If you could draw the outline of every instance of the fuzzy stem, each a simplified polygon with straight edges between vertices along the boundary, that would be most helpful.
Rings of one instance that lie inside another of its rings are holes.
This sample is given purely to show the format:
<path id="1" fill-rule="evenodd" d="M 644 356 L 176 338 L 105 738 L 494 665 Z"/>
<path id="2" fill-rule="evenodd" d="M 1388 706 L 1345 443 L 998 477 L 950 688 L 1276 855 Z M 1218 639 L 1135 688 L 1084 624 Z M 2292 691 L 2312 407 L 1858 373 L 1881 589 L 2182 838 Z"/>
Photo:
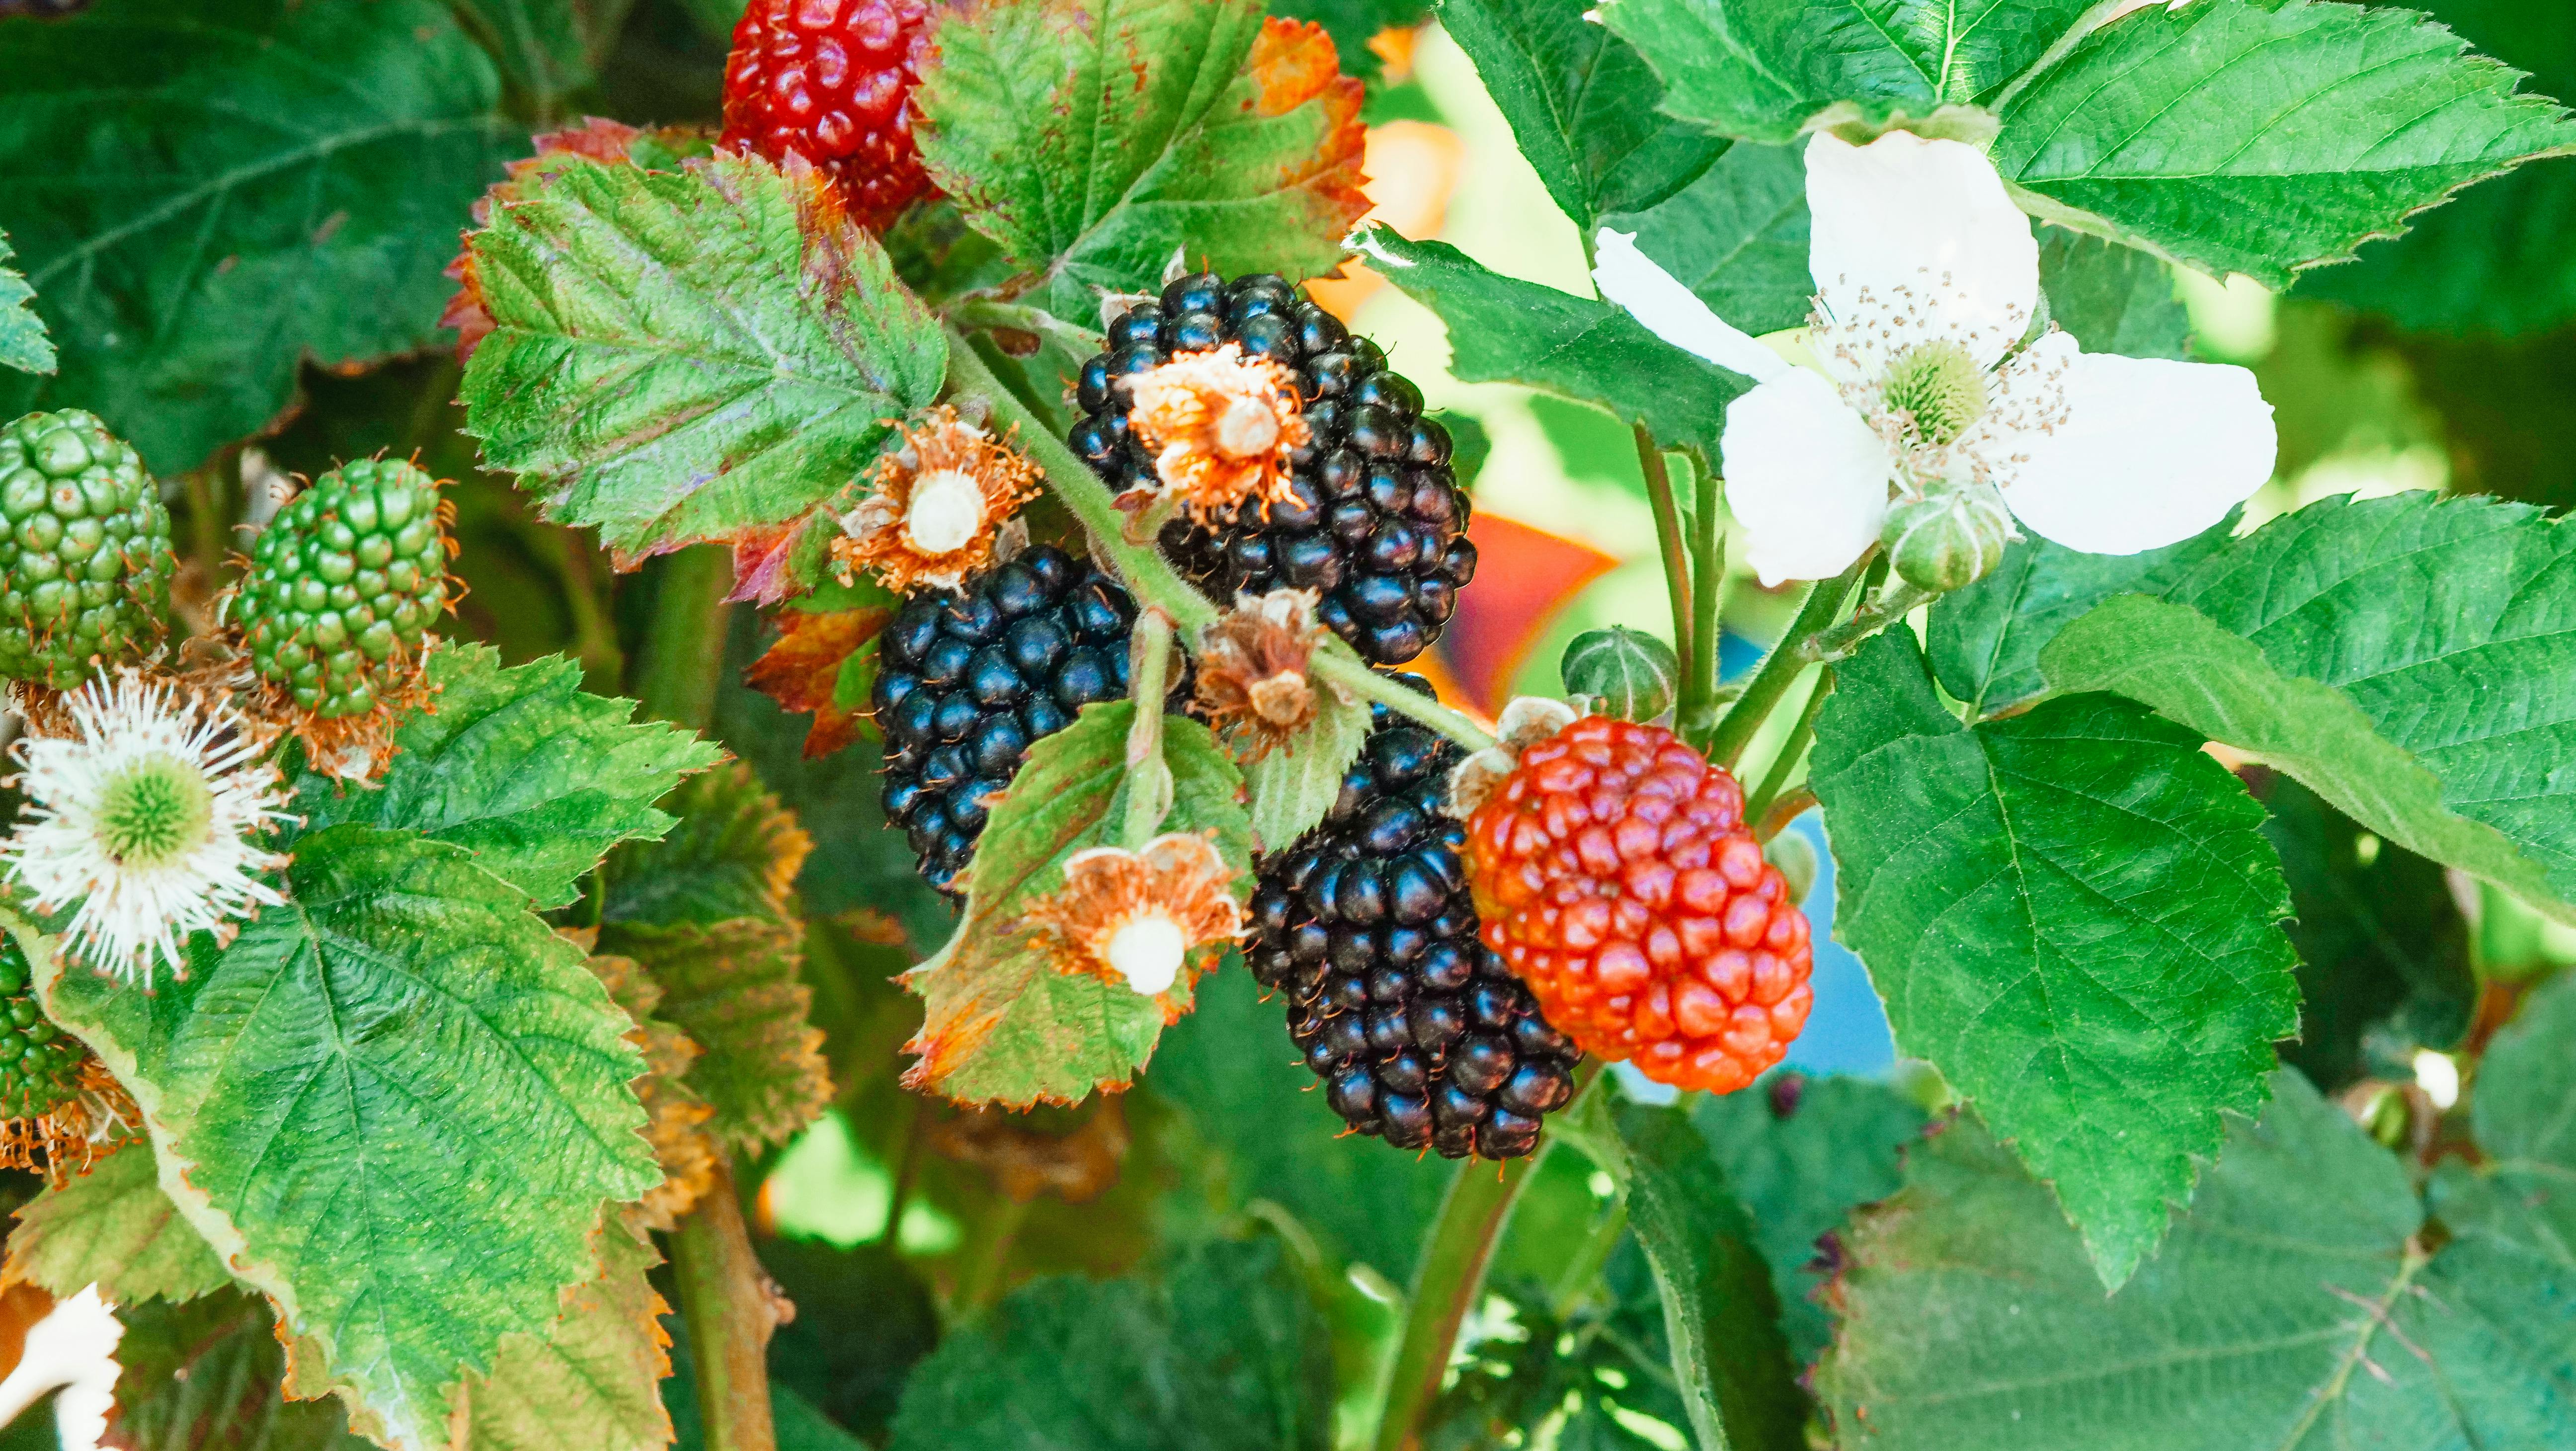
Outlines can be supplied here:
<path id="1" fill-rule="evenodd" d="M 678 552 L 661 565 L 640 676 L 635 688 L 645 716 L 701 731 L 711 722 L 725 645 L 726 595 L 731 583 L 731 558 L 722 546 L 699 545 Z"/>
<path id="2" fill-rule="evenodd" d="M 1938 592 L 1922 589 L 1900 579 L 1884 584 L 1875 597 L 1856 610 L 1850 618 L 1837 627 L 1819 632 L 1802 647 L 1803 658 L 1810 662 L 1831 662 L 1846 658 L 1864 639 L 1939 597 Z"/>
<path id="3" fill-rule="evenodd" d="M 1095 550 L 1107 558 L 1139 603 L 1160 608 L 1171 618 L 1184 645 L 1195 652 L 1201 634 L 1219 618 L 1218 607 L 1180 577 L 1151 542 L 1130 542 L 1125 521 L 1107 489 L 1090 468 L 1009 392 L 952 327 L 950 331 L 950 391 L 972 393 L 988 401 L 996 424 L 1018 424 L 1017 442 L 1041 465 L 1048 488 L 1089 530 Z M 1355 658 L 1320 650 L 1314 657 L 1312 673 L 1364 699 L 1382 703 L 1474 751 L 1495 743 L 1469 719 L 1368 670 Z"/>
<path id="4" fill-rule="evenodd" d="M 1638 458 L 1648 492 L 1671 611 L 1676 656 L 1686 663 L 1680 694 L 1685 701 L 1708 687 L 1695 679 L 1693 571 L 1667 466 L 1647 429 L 1641 424 L 1631 426 Z"/>
<path id="5" fill-rule="evenodd" d="M 1374 671 L 1354 657 L 1337 651 L 1317 650 L 1310 663 L 1310 674 L 1361 698 L 1387 706 L 1389 710 L 1424 725 L 1471 752 L 1496 745 L 1495 738 L 1461 714 Z"/>
<path id="6" fill-rule="evenodd" d="M 1552 1136 L 1528 1156 L 1502 1162 L 1497 1173 L 1477 1158 L 1461 1163 L 1444 1196 L 1437 1218 L 1425 1233 L 1406 1310 L 1406 1324 L 1388 1376 L 1386 1398 L 1372 1451 L 1412 1451 L 1417 1444 L 1419 1423 L 1440 1391 L 1465 1314 L 1477 1298 L 1490 1256 L 1518 1195 L 1554 1143 Z M 1593 1058 L 1577 1066 L 1573 1104 L 1589 1093 L 1605 1064 Z"/>
<path id="7" fill-rule="evenodd" d="M 1766 813 L 1760 818 L 1747 817 L 1755 822 L 1756 841 L 1767 843 L 1807 810 L 1819 804 L 1818 799 L 1810 787 L 1804 783 L 1786 792 L 1771 803 Z"/>
<path id="8" fill-rule="evenodd" d="M 752 1251 L 730 1168 L 719 1156 L 707 1191 L 669 1237 L 672 1277 L 689 1337 L 707 1451 L 776 1451 L 766 1368 L 766 1347 L 776 1321 L 766 1277 Z"/>
<path id="9" fill-rule="evenodd" d="M 1806 641 L 1831 625 L 1876 553 L 1875 548 L 1838 577 L 1815 583 L 1794 620 L 1746 684 L 1744 690 L 1705 742 L 1692 740 L 1716 764 L 1731 770 L 1766 718 L 1798 676 L 1811 662 L 1802 655 Z"/>
<path id="10" fill-rule="evenodd" d="M 963 328 L 986 329 L 1007 329 L 1033 334 L 1054 334 L 1085 352 L 1098 352 L 1106 346 L 1105 335 L 1058 317 L 1042 309 L 985 298 L 964 297 L 950 304 L 946 310 L 949 320 Z"/>
<path id="11" fill-rule="evenodd" d="M 1821 709 L 1834 684 L 1831 668 L 1827 667 L 1819 673 L 1791 730 L 1780 746 L 1756 791 L 1748 800 L 1745 810 L 1745 820 L 1758 822 L 1786 788 L 1791 774 L 1805 753 Z"/>
<path id="12" fill-rule="evenodd" d="M 1125 748 L 1128 801 L 1119 844 L 1129 852 L 1142 851 L 1169 811 L 1175 786 L 1162 749 L 1163 708 L 1173 634 L 1171 617 L 1157 606 L 1143 608 L 1131 637 L 1131 690 L 1135 711 Z"/>
<path id="13" fill-rule="evenodd" d="M 1718 702 L 1719 598 L 1724 575 L 1723 547 L 1717 524 L 1718 479 L 1703 468 L 1696 481 L 1693 551 L 1691 648 L 1675 718 L 1677 732 L 1687 740 L 1706 738 L 1715 728 Z"/>

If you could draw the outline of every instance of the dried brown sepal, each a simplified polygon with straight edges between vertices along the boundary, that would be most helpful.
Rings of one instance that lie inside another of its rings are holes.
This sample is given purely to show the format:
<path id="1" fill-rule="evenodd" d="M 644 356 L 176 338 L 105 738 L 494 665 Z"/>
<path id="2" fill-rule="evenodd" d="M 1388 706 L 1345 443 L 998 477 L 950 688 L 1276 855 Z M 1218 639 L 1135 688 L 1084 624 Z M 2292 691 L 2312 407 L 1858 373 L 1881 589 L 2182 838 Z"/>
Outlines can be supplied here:
<path id="1" fill-rule="evenodd" d="M 1267 358 L 1247 358 L 1237 344 L 1227 343 L 1214 350 L 1184 353 L 1123 381 L 1133 400 L 1129 423 L 1155 459 L 1164 490 L 1202 522 L 1227 509 L 1256 501 L 1266 506 L 1290 498 L 1290 455 L 1310 439 L 1290 370 Z"/>
<path id="2" fill-rule="evenodd" d="M 89 1172 L 93 1165 L 127 1140 L 142 1136 L 141 1114 L 133 1099 L 98 1059 L 91 1055 L 82 1061 L 77 1092 L 41 1116 L 0 1121 L 0 1169 L 45 1173 L 49 1182 L 57 1186 Z"/>
<path id="3" fill-rule="evenodd" d="M 1227 737 L 1244 760 L 1256 760 L 1286 746 L 1312 725 L 1316 715 L 1318 686 L 1307 674 L 1322 629 L 1313 616 L 1320 597 L 1315 592 L 1280 588 L 1265 595 L 1238 594 L 1235 607 L 1202 633 L 1196 697 L 1214 728 Z"/>
<path id="4" fill-rule="evenodd" d="M 934 1153 L 985 1172 L 999 1192 L 1022 1204 L 1048 1193 L 1068 1203 L 1085 1203 L 1115 1185 L 1131 1142 L 1121 1100 L 1103 1096 L 1071 1111 L 1016 1112 L 989 1108 L 969 1108 L 938 1114 L 929 1120 L 925 1138 Z M 1067 1118 L 1075 1120 L 1069 1128 L 1050 1132 L 1050 1122 Z"/>
<path id="5" fill-rule="evenodd" d="M 1024 918 L 1060 972 L 1095 976 L 1159 1000 L 1168 1024 L 1182 1013 L 1172 989 L 1195 982 L 1244 928 L 1243 910 L 1232 893 L 1233 873 L 1209 836 L 1173 832 L 1154 839 L 1138 852 L 1100 846 L 1075 853 L 1064 862 L 1064 887 L 1033 905 Z"/>
<path id="6" fill-rule="evenodd" d="M 901 424 L 902 445 L 879 457 L 872 474 L 873 492 L 841 518 L 841 536 L 829 543 L 834 563 L 845 581 L 856 570 L 874 575 L 886 588 L 901 593 L 924 587 L 955 589 L 992 559 L 1002 523 L 1040 492 L 1038 465 L 1009 442 L 960 417 L 954 408 L 940 404 Z"/>

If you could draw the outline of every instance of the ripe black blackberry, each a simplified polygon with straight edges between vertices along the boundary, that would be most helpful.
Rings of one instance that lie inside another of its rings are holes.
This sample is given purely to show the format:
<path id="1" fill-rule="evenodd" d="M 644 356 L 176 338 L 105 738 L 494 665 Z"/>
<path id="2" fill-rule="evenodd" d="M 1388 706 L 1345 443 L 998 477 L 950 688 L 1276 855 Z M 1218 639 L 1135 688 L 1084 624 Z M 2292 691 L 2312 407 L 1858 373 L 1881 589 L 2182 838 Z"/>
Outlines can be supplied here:
<path id="1" fill-rule="evenodd" d="M 1108 328 L 1109 347 L 1080 370 L 1076 397 L 1086 416 L 1070 433 L 1070 444 L 1118 491 L 1156 485 L 1154 459 L 1129 430 L 1130 399 L 1117 380 L 1160 366 L 1176 355 L 1237 343 L 1247 358 L 1271 358 L 1293 373 L 1310 439 L 1292 456 L 1293 500 L 1269 505 L 1247 504 L 1205 525 L 1177 517 L 1162 531 L 1161 546 L 1185 573 L 1223 598 L 1287 586 L 1321 591 L 1319 616 L 1366 658 L 1382 666 L 1408 662 L 1437 639 L 1475 568 L 1476 550 L 1464 536 L 1471 509 L 1450 468 L 1451 439 L 1442 426 L 1421 416 L 1422 398 L 1413 384 L 1387 367 L 1385 355 L 1274 274 L 1227 280 L 1201 273 L 1171 283 L 1159 299 L 1139 303 Z"/>
<path id="2" fill-rule="evenodd" d="M 989 797 L 1002 791 L 1034 742 L 1070 724 L 1082 705 L 1124 697 L 1129 679 L 1129 635 L 1137 612 L 1125 589 L 1087 560 L 1075 560 L 1053 545 L 1039 545 L 969 581 L 962 591 L 926 591 L 911 595 L 881 637 L 880 666 L 873 690 L 874 717 L 885 739 L 883 806 L 889 821 L 906 829 L 925 881 L 952 897 L 986 821 Z"/>
<path id="3" fill-rule="evenodd" d="M 1373 732 L 1324 822 L 1292 848 L 1260 863 L 1247 960 L 1259 981 L 1288 995 L 1288 1028 L 1309 1069 L 1327 1082 L 1326 1101 L 1353 1128 L 1407 1149 L 1429 1146 L 1445 1157 L 1517 1158 L 1536 1147 L 1542 1116 L 1570 1100 L 1578 1049 L 1543 1018 L 1526 986 L 1480 940 L 1464 862 L 1465 827 L 1439 810 L 1447 778 L 1462 754 L 1456 746 L 1375 706 Z"/>

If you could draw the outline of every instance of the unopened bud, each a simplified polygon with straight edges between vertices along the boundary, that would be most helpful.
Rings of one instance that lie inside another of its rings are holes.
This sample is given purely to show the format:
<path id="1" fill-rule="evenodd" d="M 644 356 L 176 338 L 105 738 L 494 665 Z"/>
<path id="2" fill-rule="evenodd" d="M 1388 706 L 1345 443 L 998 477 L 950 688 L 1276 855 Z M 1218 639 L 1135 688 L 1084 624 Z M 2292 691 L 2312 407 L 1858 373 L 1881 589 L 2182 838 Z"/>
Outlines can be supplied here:
<path id="1" fill-rule="evenodd" d="M 1961 589 L 1985 575 L 2000 562 L 2006 545 L 2016 536 L 2011 516 L 1992 486 L 1940 491 L 1923 499 L 1900 501 L 1891 508 L 1881 535 L 1895 572 L 1906 582 L 1926 591 L 1945 592 Z"/>
<path id="2" fill-rule="evenodd" d="M 1671 708 L 1677 693 L 1680 666 L 1674 649 L 1659 638 L 1620 625 L 1584 633 L 1570 643 L 1560 660 L 1560 674 L 1569 693 L 1600 699 L 1604 713 L 1628 721 L 1647 722 Z"/>

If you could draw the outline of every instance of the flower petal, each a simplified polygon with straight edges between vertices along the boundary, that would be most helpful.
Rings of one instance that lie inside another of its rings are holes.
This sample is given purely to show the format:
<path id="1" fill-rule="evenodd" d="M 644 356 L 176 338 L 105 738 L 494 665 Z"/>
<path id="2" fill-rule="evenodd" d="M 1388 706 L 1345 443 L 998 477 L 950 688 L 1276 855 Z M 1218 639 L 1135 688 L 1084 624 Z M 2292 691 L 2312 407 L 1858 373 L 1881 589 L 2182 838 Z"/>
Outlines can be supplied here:
<path id="1" fill-rule="evenodd" d="M 2037 246 L 2029 219 L 2013 204 L 1991 162 L 1978 149 L 1954 140 L 1928 140 L 1899 130 L 1859 148 L 1823 132 L 1812 137 L 1806 152 L 1808 198 L 1812 215 L 1810 266 L 1826 315 L 1848 326 L 1868 315 L 1924 309 L 1932 334 L 1961 343 L 1980 364 L 1990 366 L 2028 331 L 2038 296 Z"/>
<path id="2" fill-rule="evenodd" d="M 2050 434 L 2024 437 L 2025 458 L 2003 493 L 2020 522 L 2059 545 L 2092 553 L 2131 554 L 2187 539 L 2215 524 L 2271 478 L 2277 443 L 2272 408 L 2261 396 L 2253 374 L 2242 367 L 2132 358 L 2109 354 L 2078 354 L 2065 374 L 2067 417 Z"/>
<path id="3" fill-rule="evenodd" d="M 1636 247 L 1633 235 L 1604 228 L 1599 232 L 1593 276 L 1602 296 L 1628 310 L 1647 329 L 1666 342 L 1759 382 L 1779 377 L 1793 366 L 1749 335 L 1722 320 L 1708 305 Z"/>
<path id="4" fill-rule="evenodd" d="M 1893 462 L 1884 442 L 1842 399 L 1831 383 L 1815 373 L 1793 369 L 1731 403 L 1722 440 L 1728 505 L 1748 536 L 1747 559 L 1767 588 L 1787 579 L 1820 579 L 1840 574 L 1878 538 L 1887 510 Z"/>

